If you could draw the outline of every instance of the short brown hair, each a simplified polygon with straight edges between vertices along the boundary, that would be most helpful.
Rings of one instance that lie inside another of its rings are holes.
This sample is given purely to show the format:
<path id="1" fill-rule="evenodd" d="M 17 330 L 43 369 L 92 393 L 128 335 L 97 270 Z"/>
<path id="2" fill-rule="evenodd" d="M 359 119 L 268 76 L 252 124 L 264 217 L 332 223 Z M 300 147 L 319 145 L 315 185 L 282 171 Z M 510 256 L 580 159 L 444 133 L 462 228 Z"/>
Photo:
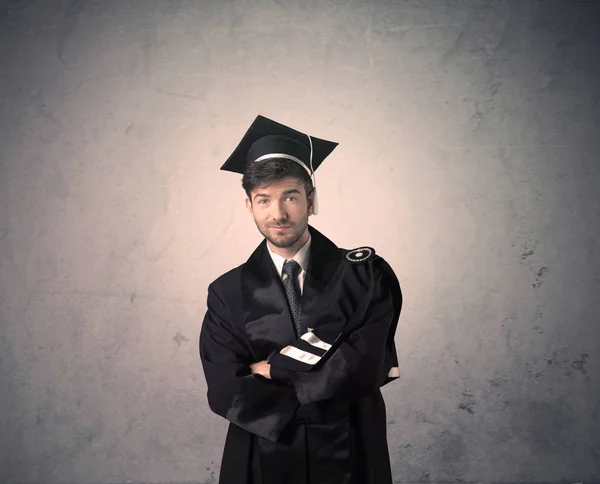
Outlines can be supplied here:
<path id="1" fill-rule="evenodd" d="M 258 187 L 264 186 L 268 186 L 275 182 L 287 177 L 293 177 L 299 179 L 304 185 L 307 198 L 312 193 L 313 187 L 312 180 L 307 171 L 295 161 L 282 158 L 273 158 L 271 160 L 253 163 L 246 169 L 242 179 L 242 186 L 248 196 L 251 200 L 251 192 Z"/>

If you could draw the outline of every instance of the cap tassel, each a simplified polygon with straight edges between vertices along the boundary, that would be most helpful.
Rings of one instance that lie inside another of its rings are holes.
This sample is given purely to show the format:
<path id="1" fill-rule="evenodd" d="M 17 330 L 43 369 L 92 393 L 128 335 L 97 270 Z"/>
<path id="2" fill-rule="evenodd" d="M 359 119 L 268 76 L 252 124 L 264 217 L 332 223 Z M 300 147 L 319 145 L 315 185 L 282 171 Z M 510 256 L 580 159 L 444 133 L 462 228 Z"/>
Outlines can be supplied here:
<path id="1" fill-rule="evenodd" d="M 313 166 L 312 160 L 313 154 L 313 150 L 312 139 L 310 135 L 307 135 L 309 139 L 310 147 L 310 166 L 312 175 L 313 187 L 312 195 L 313 199 L 312 198 L 313 210 L 312 209 L 313 215 L 318 215 L 318 203 L 315 172 Z"/>

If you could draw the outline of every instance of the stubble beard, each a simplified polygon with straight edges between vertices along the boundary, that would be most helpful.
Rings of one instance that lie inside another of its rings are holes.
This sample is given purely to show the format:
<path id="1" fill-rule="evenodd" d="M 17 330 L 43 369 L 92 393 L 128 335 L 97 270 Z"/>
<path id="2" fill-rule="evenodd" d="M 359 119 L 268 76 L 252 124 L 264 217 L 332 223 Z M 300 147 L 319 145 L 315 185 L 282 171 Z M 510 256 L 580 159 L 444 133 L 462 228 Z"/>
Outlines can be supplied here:
<path id="1" fill-rule="evenodd" d="M 308 216 L 305 216 L 300 222 L 299 224 L 292 225 L 289 233 L 273 236 L 271 230 L 272 224 L 261 225 L 255 220 L 257 227 L 261 233 L 273 246 L 284 249 L 291 247 L 299 241 L 307 228 L 308 222 Z"/>

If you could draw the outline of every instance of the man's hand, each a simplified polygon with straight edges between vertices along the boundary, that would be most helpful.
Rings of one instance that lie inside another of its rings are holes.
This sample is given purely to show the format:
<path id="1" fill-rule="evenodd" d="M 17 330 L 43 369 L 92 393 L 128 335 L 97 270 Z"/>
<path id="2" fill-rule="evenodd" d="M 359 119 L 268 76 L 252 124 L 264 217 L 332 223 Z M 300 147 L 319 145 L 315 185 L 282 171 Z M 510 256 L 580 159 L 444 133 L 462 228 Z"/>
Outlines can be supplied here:
<path id="1" fill-rule="evenodd" d="M 271 365 L 265 360 L 264 361 L 258 362 L 250 365 L 251 371 L 254 374 L 258 374 L 268 379 L 271 379 L 270 373 L 270 369 Z"/>

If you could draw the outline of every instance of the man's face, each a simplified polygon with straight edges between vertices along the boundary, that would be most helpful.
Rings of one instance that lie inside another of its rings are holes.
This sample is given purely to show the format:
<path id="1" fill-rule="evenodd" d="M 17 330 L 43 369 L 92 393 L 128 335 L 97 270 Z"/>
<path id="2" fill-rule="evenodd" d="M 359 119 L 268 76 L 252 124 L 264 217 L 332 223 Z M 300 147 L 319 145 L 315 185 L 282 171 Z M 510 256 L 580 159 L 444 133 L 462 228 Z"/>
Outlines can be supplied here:
<path id="1" fill-rule="evenodd" d="M 246 198 L 246 205 L 253 217 L 259 231 L 273 246 L 281 248 L 288 248 L 299 242 L 307 230 L 308 218 L 312 213 L 312 196 L 308 201 L 303 183 L 299 179 L 292 177 L 287 177 L 274 183 L 268 187 L 259 187 L 251 192 L 252 200 Z"/>

